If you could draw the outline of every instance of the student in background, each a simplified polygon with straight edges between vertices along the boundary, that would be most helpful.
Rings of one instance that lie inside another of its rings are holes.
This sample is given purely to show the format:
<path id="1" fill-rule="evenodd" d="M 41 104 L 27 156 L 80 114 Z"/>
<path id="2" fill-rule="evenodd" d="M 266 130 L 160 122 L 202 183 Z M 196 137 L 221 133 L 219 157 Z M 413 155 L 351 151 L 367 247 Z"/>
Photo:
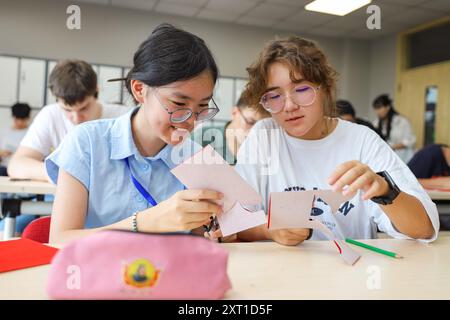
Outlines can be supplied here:
<path id="1" fill-rule="evenodd" d="M 10 157 L 16 150 L 27 131 L 30 120 L 31 107 L 25 103 L 16 103 L 11 107 L 13 120 L 13 124 L 11 128 L 6 129 L 0 132 L 0 155 L 1 161 L 0 172 L 0 176 L 7 176 L 7 167 Z M 16 236 L 20 236 L 24 228 L 33 220 L 38 216 L 32 215 L 21 215 L 16 218 Z M 1 219 L 0 224 L 0 240 L 3 236 L 4 223 Z M 0 193 L 0 202 L 2 196 Z"/>
<path id="2" fill-rule="evenodd" d="M 418 179 L 427 179 L 437 177 L 446 177 L 450 175 L 450 149 L 447 145 L 441 144 L 432 144 L 427 146 L 426 146 L 416 153 L 413 157 L 408 163 L 408 165 L 411 170 Z"/>
<path id="3" fill-rule="evenodd" d="M 48 180 L 43 161 L 62 141 L 66 135 L 74 126 L 84 122 L 97 119 L 114 118 L 127 112 L 129 108 L 124 106 L 107 104 L 97 100 L 98 91 L 97 76 L 91 65 L 83 61 L 77 60 L 65 60 L 58 63 L 50 74 L 49 83 L 50 90 L 58 102 L 45 106 L 36 116 L 22 142 L 10 161 L 8 168 L 9 175 L 14 178 L 28 178 L 36 180 Z"/>
<path id="4" fill-rule="evenodd" d="M 337 108 L 337 112 L 340 118 L 347 121 L 366 126 L 378 133 L 380 133 L 378 131 L 370 122 L 360 118 L 356 117 L 356 114 L 353 106 L 349 101 L 345 100 L 338 100 L 336 103 Z"/>
<path id="5" fill-rule="evenodd" d="M 190 33 L 163 23 L 140 45 L 133 59 L 134 64 L 125 79 L 127 90 L 140 106 L 116 119 L 100 120 L 82 124 L 73 130 L 55 151 L 45 161 L 49 177 L 58 185 L 53 208 L 50 237 L 50 242 L 63 242 L 107 229 L 120 229 L 147 232 L 194 231 L 203 234 L 203 225 L 209 224 L 211 215 L 221 213 L 221 207 L 213 202 L 222 199 L 222 194 L 209 190 L 184 190 L 184 186 L 170 171 L 175 165 L 201 148 L 188 138 L 181 144 L 179 137 L 188 135 L 193 130 L 195 121 L 206 121 L 212 119 L 219 110 L 212 97 L 218 71 L 214 58 L 202 39 Z"/>
<path id="6" fill-rule="evenodd" d="M 26 133 L 29 125 L 31 108 L 28 104 L 24 103 L 15 103 L 11 108 L 12 113 L 13 123 L 11 128 L 5 129 L 0 132 L 0 159 L 1 163 L 0 168 L 0 176 L 6 176 L 7 172 L 6 168 L 9 162 L 11 155 L 15 152 Z"/>
<path id="7" fill-rule="evenodd" d="M 416 141 L 416 137 L 409 121 L 403 116 L 399 114 L 394 108 L 391 100 L 388 95 L 384 94 L 377 97 L 373 102 L 373 107 L 378 117 L 373 123 L 373 124 L 381 134 L 383 138 L 406 164 L 411 158 L 412 158 Z"/>
<path id="8" fill-rule="evenodd" d="M 240 97 L 235 105 L 232 109 L 231 120 L 225 123 L 221 126 L 202 126 L 194 131 L 193 135 L 196 142 L 200 144 L 204 147 L 210 143 L 214 148 L 229 164 L 234 165 L 236 162 L 236 155 L 241 145 L 247 136 L 249 131 L 258 120 L 268 117 L 271 114 L 264 110 L 260 111 L 250 107 L 246 104 L 242 97 Z"/>
<path id="9" fill-rule="evenodd" d="M 397 157 L 393 151 L 374 131 L 362 126 L 335 118 L 336 73 L 322 52 L 313 42 L 294 36 L 284 39 L 271 41 L 262 51 L 257 61 L 248 68 L 249 80 L 243 95 L 250 105 L 265 109 L 272 113 L 272 117 L 258 122 L 252 129 L 239 151 L 236 171 L 262 195 L 264 207 L 267 211 L 270 193 L 295 190 L 331 189 L 352 197 L 335 215 L 324 201 L 316 201 L 314 206 L 322 210 L 314 217 L 325 224 L 338 238 L 347 237 L 361 239 L 377 238 L 377 227 L 393 237 L 403 239 L 420 239 L 431 242 L 438 237 L 439 221 L 436 207 L 406 165 Z M 265 225 L 237 233 L 240 240 L 253 240 L 272 239 L 284 245 L 296 245 L 311 236 L 310 229 L 268 230 Z M 322 233 L 314 231 L 311 238 L 317 240 L 326 239 Z"/>

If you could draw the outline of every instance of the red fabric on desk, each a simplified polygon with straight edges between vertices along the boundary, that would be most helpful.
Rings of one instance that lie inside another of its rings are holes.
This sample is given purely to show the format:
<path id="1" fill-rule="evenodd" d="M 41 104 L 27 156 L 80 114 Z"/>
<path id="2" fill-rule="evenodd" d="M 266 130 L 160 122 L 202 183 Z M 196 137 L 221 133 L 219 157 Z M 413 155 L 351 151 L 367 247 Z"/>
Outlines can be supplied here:
<path id="1" fill-rule="evenodd" d="M 0 241 L 0 272 L 12 271 L 41 265 L 50 264 L 53 256 L 57 253 L 58 249 L 27 239 L 17 239 L 19 240 Z"/>

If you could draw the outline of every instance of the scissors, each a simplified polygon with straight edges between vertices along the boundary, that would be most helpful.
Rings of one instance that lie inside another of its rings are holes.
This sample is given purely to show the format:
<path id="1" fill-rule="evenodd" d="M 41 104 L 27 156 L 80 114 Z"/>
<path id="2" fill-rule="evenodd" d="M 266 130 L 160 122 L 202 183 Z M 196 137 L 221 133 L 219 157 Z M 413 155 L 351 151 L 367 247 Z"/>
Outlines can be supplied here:
<path id="1" fill-rule="evenodd" d="M 212 217 L 212 216 L 210 217 L 211 221 L 209 225 L 203 225 L 204 231 L 208 233 L 213 232 L 219 229 L 220 227 L 216 216 Z M 222 242 L 222 238 L 220 237 L 218 237 L 217 240 L 220 244 Z"/>
<path id="2" fill-rule="evenodd" d="M 219 229 L 219 224 L 217 218 L 218 217 L 212 216 L 210 217 L 211 221 L 209 224 L 210 225 L 203 225 L 204 229 L 204 231 L 210 233 L 208 232 L 213 232 Z"/>

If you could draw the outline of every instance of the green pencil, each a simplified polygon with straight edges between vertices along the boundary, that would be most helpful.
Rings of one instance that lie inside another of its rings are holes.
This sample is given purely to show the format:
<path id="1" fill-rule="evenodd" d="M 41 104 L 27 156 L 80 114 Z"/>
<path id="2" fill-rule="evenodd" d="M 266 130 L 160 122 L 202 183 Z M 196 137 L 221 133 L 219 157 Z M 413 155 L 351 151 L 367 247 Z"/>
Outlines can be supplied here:
<path id="1" fill-rule="evenodd" d="M 346 238 L 345 241 L 347 242 L 370 250 L 382 254 L 395 258 L 399 259 L 403 258 L 403 257 L 393 252 L 392 252 L 371 246 L 367 244 L 348 238 Z"/>

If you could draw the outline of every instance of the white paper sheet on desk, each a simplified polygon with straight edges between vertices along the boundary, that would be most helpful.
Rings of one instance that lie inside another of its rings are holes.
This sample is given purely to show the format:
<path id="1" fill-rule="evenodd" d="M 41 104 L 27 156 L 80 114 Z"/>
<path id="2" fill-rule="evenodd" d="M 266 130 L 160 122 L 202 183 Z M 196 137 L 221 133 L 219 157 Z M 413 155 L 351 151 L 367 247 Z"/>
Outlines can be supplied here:
<path id="1" fill-rule="evenodd" d="M 336 213 L 342 203 L 349 200 L 349 196 L 344 196 L 340 193 L 335 192 L 331 190 L 312 190 L 310 191 L 288 192 L 275 192 L 270 194 L 269 209 L 269 219 L 268 226 L 270 230 L 276 229 L 295 228 L 309 228 L 319 230 L 324 233 L 327 237 L 335 243 L 341 256 L 346 263 L 353 265 L 359 260 L 360 255 L 356 252 L 343 240 L 336 238 L 332 231 L 319 221 L 311 217 L 311 212 L 315 199 L 320 198 L 331 207 L 333 213 Z"/>
<path id="2" fill-rule="evenodd" d="M 258 206 L 262 201 L 262 197 L 248 184 L 242 178 L 210 145 L 208 145 L 178 166 L 170 171 L 189 189 L 206 189 L 218 191 L 224 194 L 223 203 L 223 213 L 217 216 L 223 236 L 258 226 L 266 222 L 265 217 L 263 222 L 261 212 L 249 212 L 241 207 L 247 207 Z M 231 230 L 235 232 L 228 233 Z"/>

